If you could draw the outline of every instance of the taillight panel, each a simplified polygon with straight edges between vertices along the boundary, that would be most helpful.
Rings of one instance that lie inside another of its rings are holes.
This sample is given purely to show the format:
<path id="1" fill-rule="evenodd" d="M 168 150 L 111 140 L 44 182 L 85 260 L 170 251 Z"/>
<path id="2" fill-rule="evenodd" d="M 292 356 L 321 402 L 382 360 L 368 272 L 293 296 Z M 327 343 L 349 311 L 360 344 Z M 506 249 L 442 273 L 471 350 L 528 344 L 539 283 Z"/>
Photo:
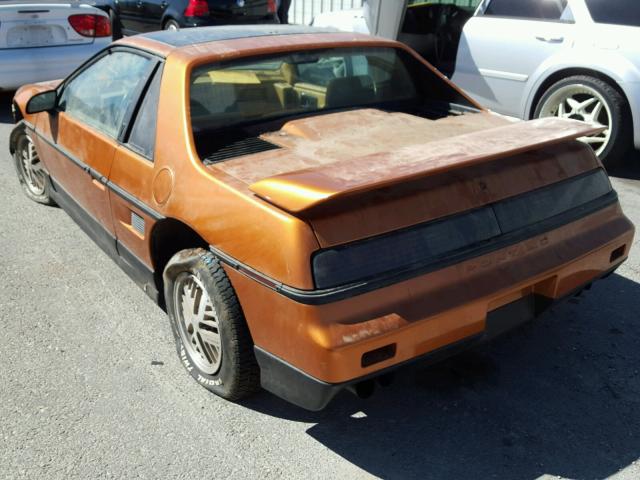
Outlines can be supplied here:
<path id="1" fill-rule="evenodd" d="M 205 17 L 210 15 L 208 0 L 189 0 L 188 4 L 184 11 L 184 16 L 189 17 Z"/>
<path id="2" fill-rule="evenodd" d="M 605 172 L 601 169 L 597 169 L 472 211 L 429 222 L 398 231 L 318 251 L 312 257 L 312 268 L 316 287 L 322 289 L 336 288 L 358 282 L 367 282 L 382 275 L 397 275 L 422 270 L 429 266 L 438 264 L 452 258 L 463 258 L 467 255 L 488 248 L 490 242 L 495 245 L 509 245 L 514 241 L 521 241 L 549 228 L 557 228 L 556 222 L 566 223 L 575 220 L 604 205 L 608 205 L 615 194 Z"/>
<path id="3" fill-rule="evenodd" d="M 101 15 L 87 14 L 75 14 L 68 17 L 69 23 L 77 33 L 85 37 L 95 38 L 111 36 L 111 26 L 109 18 Z"/>

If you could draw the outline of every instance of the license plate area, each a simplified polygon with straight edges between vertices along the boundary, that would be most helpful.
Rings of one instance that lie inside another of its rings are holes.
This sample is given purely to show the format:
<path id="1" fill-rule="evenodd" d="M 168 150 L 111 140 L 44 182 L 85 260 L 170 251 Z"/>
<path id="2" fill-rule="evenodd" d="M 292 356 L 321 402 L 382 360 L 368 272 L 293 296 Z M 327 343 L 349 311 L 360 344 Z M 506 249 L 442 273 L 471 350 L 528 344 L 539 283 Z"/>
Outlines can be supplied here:
<path id="1" fill-rule="evenodd" d="M 28 25 L 19 25 L 10 29 L 7 34 L 7 48 L 27 48 L 34 47 L 53 46 L 63 44 L 67 42 L 67 38 L 66 33 L 63 28 L 57 25 L 35 24 Z"/>

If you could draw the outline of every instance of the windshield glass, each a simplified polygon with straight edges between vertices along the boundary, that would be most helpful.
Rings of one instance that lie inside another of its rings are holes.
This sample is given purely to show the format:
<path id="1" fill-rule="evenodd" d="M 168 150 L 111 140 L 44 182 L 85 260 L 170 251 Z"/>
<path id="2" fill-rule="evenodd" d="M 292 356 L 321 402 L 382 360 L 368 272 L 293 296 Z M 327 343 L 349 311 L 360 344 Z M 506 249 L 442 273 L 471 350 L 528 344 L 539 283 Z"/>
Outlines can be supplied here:
<path id="1" fill-rule="evenodd" d="M 398 110 L 392 106 L 403 105 L 420 108 L 428 98 L 468 104 L 457 92 L 409 54 L 392 48 L 349 48 L 287 53 L 282 55 L 245 59 L 203 66 L 194 70 L 191 78 L 190 95 L 192 127 L 195 132 L 311 113 L 349 108 L 375 106 Z"/>
<path id="2" fill-rule="evenodd" d="M 640 26 L 640 0 L 586 0 L 586 2 L 593 20 L 597 23 L 631 26 Z"/>

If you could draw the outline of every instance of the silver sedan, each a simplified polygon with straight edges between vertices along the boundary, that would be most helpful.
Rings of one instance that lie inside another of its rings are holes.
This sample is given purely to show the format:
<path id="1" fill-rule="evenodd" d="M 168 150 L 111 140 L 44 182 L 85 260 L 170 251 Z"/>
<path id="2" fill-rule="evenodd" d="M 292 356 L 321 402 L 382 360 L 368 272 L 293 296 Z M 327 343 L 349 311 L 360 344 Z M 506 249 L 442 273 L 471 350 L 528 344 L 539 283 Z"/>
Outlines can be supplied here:
<path id="1" fill-rule="evenodd" d="M 15 90 L 23 84 L 56 79 L 65 77 L 92 55 L 110 44 L 112 37 L 110 20 L 106 13 L 96 8 L 74 2 L 58 2 L 49 0 L 42 2 L 18 0 L 0 3 L 0 90 Z"/>

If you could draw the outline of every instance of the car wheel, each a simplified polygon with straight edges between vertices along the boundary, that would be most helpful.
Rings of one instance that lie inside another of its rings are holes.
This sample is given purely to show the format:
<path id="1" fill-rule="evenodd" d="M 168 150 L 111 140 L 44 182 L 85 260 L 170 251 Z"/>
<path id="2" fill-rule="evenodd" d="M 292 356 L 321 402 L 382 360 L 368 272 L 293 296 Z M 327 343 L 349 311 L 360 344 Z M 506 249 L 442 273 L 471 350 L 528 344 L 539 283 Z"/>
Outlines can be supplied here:
<path id="1" fill-rule="evenodd" d="M 603 132 L 593 136 L 581 138 L 580 140 L 591 145 L 605 166 L 612 166 L 619 162 L 632 145 L 631 121 L 628 105 L 621 93 L 605 81 L 589 76 L 574 76 L 561 80 L 553 85 L 545 92 L 537 106 L 534 114 L 536 118 L 553 116 L 563 118 L 579 120 L 595 125 L 606 127 Z"/>
<path id="2" fill-rule="evenodd" d="M 114 11 L 110 9 L 108 13 L 109 13 L 110 22 L 111 22 L 113 40 L 116 40 L 122 38 L 122 34 L 120 22 L 118 18 L 118 17 Z"/>
<path id="3" fill-rule="evenodd" d="M 164 290 L 166 305 L 180 360 L 192 377 L 205 388 L 222 397 L 231 400 L 239 400 L 258 390 L 260 374 L 253 350 L 253 342 L 238 300 L 226 274 L 218 261 L 211 253 L 201 249 L 191 249 L 178 252 L 168 263 L 164 272 Z"/>
<path id="4" fill-rule="evenodd" d="M 166 30 L 172 31 L 176 31 L 180 30 L 180 26 L 179 26 L 178 22 L 172 19 L 170 19 L 165 22 L 163 29 Z"/>
<path id="5" fill-rule="evenodd" d="M 47 205 L 54 205 L 55 203 L 50 196 L 50 189 L 46 171 L 42 168 L 42 164 L 36 151 L 35 146 L 31 139 L 26 133 L 22 133 L 18 139 L 16 145 L 16 149 L 14 153 L 14 162 L 21 187 L 27 197 L 36 202 Z"/>

